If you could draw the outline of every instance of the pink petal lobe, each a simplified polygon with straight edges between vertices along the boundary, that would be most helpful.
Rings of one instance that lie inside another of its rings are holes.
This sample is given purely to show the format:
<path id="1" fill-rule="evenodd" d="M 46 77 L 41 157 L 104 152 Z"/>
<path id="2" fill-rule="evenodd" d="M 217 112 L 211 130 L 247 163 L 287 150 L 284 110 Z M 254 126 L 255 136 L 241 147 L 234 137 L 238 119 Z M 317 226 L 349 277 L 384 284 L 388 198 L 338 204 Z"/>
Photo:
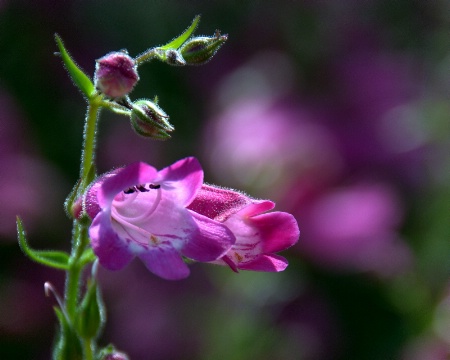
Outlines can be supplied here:
<path id="1" fill-rule="evenodd" d="M 299 228 L 296 220 L 293 215 L 283 212 L 273 212 L 251 217 L 247 221 L 249 225 L 258 230 L 263 252 L 268 253 L 278 252 L 286 249 L 292 246 L 298 241 L 300 234 Z"/>
<path id="2" fill-rule="evenodd" d="M 109 213 L 99 213 L 92 223 L 89 229 L 89 234 L 91 241 L 91 245 L 95 253 L 98 257 L 101 265 L 110 270 L 119 270 L 124 267 L 133 259 L 134 255 L 130 253 L 126 243 L 118 236 L 111 226 L 110 215 Z"/>
<path id="3" fill-rule="evenodd" d="M 275 207 L 275 203 L 269 200 L 253 200 L 253 202 L 244 208 L 240 211 L 239 215 L 243 217 L 252 217 L 268 211 L 273 209 Z"/>
<path id="4" fill-rule="evenodd" d="M 153 273 L 167 280 L 176 280 L 185 278 L 189 275 L 190 271 L 188 267 L 184 262 L 178 252 L 178 251 L 170 247 L 160 247 L 156 248 L 153 248 L 139 254 L 138 256 L 149 270 Z"/>
<path id="5" fill-rule="evenodd" d="M 158 177 L 154 180 L 159 183 L 163 183 L 163 186 L 167 188 L 167 190 L 171 190 L 171 185 L 176 183 L 176 191 L 167 192 L 169 197 L 181 206 L 185 206 L 192 202 L 196 195 L 197 191 L 201 188 L 203 181 L 203 171 L 200 164 L 196 158 L 192 157 L 187 157 L 189 158 L 182 159 L 158 172 Z"/>
<path id="6" fill-rule="evenodd" d="M 199 261 L 212 261 L 224 256 L 227 252 L 236 241 L 235 237 L 231 231 L 225 226 L 220 223 L 194 212 L 190 211 L 198 227 L 194 237 L 188 242 L 182 250 L 183 255 L 192 259 Z"/>
<path id="7" fill-rule="evenodd" d="M 97 195 L 98 202 L 101 208 L 109 207 L 114 197 L 123 190 L 135 185 L 151 182 L 155 179 L 157 172 L 155 168 L 142 162 L 137 162 L 118 170 L 115 175 L 105 179 L 101 186 L 98 190 Z"/>
<path id="8" fill-rule="evenodd" d="M 285 270 L 288 265 L 287 261 L 284 257 L 274 254 L 270 255 L 264 254 L 251 261 L 242 263 L 239 264 L 238 268 L 243 270 L 247 270 L 269 272 L 279 272 Z"/>

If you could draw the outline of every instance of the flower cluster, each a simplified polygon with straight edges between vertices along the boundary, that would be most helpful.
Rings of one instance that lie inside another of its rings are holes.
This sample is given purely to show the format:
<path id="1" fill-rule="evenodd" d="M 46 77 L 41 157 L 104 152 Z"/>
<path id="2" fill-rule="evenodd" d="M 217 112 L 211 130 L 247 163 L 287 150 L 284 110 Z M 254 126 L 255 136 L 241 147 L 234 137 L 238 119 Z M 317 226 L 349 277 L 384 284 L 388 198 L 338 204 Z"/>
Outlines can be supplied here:
<path id="1" fill-rule="evenodd" d="M 101 264 L 108 269 L 115 270 L 123 268 L 137 255 L 151 272 L 166 279 L 180 279 L 189 275 L 189 269 L 182 257 L 197 261 L 228 265 L 234 270 L 281 271 L 287 267 L 287 260 L 273 253 L 291 247 L 299 238 L 298 224 L 292 215 L 282 212 L 265 213 L 276 205 L 269 200 L 256 200 L 238 192 L 203 184 L 203 170 L 195 158 L 190 157 L 181 160 L 159 171 L 144 163 L 135 163 L 108 173 L 98 178 L 87 192 L 83 200 L 83 208 L 93 221 L 89 231 L 92 247 Z"/>

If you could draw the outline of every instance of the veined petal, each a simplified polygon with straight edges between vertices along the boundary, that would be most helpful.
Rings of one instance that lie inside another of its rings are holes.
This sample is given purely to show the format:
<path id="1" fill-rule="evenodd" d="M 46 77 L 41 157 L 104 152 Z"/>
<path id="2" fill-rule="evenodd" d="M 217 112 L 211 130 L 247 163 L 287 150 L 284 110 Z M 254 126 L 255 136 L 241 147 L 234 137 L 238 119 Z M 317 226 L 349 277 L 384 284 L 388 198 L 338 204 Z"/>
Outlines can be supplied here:
<path id="1" fill-rule="evenodd" d="M 223 224 L 191 211 L 192 216 L 198 227 L 196 234 L 185 246 L 182 250 L 183 255 L 192 259 L 199 261 L 212 261 L 224 256 L 227 252 L 236 241 L 235 237 L 231 231 L 225 226 Z"/>
<path id="2" fill-rule="evenodd" d="M 133 259 L 134 255 L 129 250 L 126 242 L 121 239 L 112 228 L 109 212 L 101 212 L 96 216 L 89 229 L 89 235 L 91 240 L 91 244 L 95 254 L 97 255 L 102 266 L 110 270 L 118 270 L 124 267 Z"/>
<path id="3" fill-rule="evenodd" d="M 245 195 L 236 191 L 215 186 L 204 184 L 198 192 L 196 197 L 187 208 L 215 220 L 223 222 L 229 217 L 240 210 L 244 207 L 252 202 L 252 199 Z"/>
<path id="4" fill-rule="evenodd" d="M 182 279 L 188 276 L 190 272 L 189 268 L 184 262 L 176 249 L 169 247 L 160 247 L 156 248 L 152 248 L 137 255 L 151 272 L 167 280 L 175 280 Z"/>
<path id="5" fill-rule="evenodd" d="M 177 162 L 159 171 L 155 182 L 162 184 L 163 189 L 168 190 L 174 190 L 172 191 L 168 191 L 167 195 L 175 202 L 181 206 L 185 206 L 192 202 L 203 183 L 203 171 L 200 164 L 196 158 L 188 157 Z"/>

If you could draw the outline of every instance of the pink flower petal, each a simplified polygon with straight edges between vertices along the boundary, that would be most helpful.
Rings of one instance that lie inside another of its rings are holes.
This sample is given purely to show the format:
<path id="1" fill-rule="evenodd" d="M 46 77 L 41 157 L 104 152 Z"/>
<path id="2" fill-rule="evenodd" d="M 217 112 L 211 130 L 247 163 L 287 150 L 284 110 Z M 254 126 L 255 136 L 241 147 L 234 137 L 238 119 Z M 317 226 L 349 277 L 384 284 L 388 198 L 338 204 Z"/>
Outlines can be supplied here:
<path id="1" fill-rule="evenodd" d="M 190 212 L 192 215 L 198 226 L 198 231 L 191 241 L 186 244 L 182 251 L 183 255 L 197 261 L 212 261 L 224 256 L 234 243 L 236 239 L 232 232 L 225 226 L 204 216 L 197 214 L 194 212 Z"/>
<path id="2" fill-rule="evenodd" d="M 169 194 L 172 200 L 181 206 L 185 206 L 192 202 L 196 195 L 197 191 L 201 188 L 203 181 L 203 171 L 198 160 L 192 157 L 187 157 L 189 158 L 182 159 L 158 172 L 158 176 L 154 181 L 158 183 L 163 182 L 165 187 L 170 188 L 171 184 L 176 183 L 177 191 Z"/>
<path id="3" fill-rule="evenodd" d="M 262 250 L 266 253 L 272 253 L 287 249 L 297 242 L 300 234 L 296 219 L 290 214 L 283 212 L 273 212 L 254 216 L 248 219 L 247 223 L 258 232 L 258 236 L 262 244 Z"/>
<path id="4" fill-rule="evenodd" d="M 98 256 L 100 264 L 110 270 L 118 270 L 124 267 L 133 259 L 134 255 L 130 252 L 126 243 L 121 239 L 119 237 L 113 229 L 111 225 L 110 215 L 109 212 L 102 212 L 95 218 L 89 229 L 89 235 L 91 240 L 91 244 L 95 254 Z"/>
<path id="5" fill-rule="evenodd" d="M 236 191 L 232 190 L 204 184 L 198 192 L 196 197 L 188 207 L 190 209 L 209 218 L 219 221 L 224 221 L 230 216 L 241 209 L 246 205 L 251 203 L 251 199 L 245 195 Z"/>
<path id="6" fill-rule="evenodd" d="M 285 270 L 288 265 L 287 261 L 284 257 L 274 254 L 269 255 L 263 254 L 253 260 L 248 262 L 244 262 L 239 264 L 239 269 L 246 270 L 258 271 L 271 272 L 277 272 Z"/>
<path id="7" fill-rule="evenodd" d="M 97 193 L 97 197 L 99 205 L 102 208 L 110 206 L 113 199 L 117 194 L 130 187 L 135 185 L 148 183 L 153 181 L 157 174 L 156 169 L 151 166 L 141 162 L 137 162 L 121 169 L 113 176 L 106 178 Z"/>
<path id="8" fill-rule="evenodd" d="M 138 256 L 144 263 L 151 272 L 167 280 L 176 280 L 185 278 L 189 275 L 190 271 L 188 267 L 184 262 L 178 252 L 178 251 L 170 247 L 156 247 L 141 253 Z"/>
<path id="9" fill-rule="evenodd" d="M 226 255 L 217 260 L 210 261 L 217 264 L 228 265 L 234 271 L 241 269 L 261 271 L 283 271 L 288 264 L 285 258 L 271 254 L 288 248 L 297 242 L 300 234 L 297 222 L 291 214 L 280 212 L 264 213 L 274 208 L 275 204 L 269 200 L 256 200 L 238 192 L 209 185 L 203 185 L 194 201 L 189 205 L 188 209 L 213 219 L 223 222 L 236 237 L 236 241 Z"/>

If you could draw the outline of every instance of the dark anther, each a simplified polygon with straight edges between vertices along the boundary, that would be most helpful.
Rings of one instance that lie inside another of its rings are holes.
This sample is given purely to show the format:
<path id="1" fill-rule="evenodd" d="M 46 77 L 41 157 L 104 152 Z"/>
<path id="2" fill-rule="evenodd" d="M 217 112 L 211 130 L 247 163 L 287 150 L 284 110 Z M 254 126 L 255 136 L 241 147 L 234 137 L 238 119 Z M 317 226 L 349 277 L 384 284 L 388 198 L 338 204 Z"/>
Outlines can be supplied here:
<path id="1" fill-rule="evenodd" d="M 143 186 L 145 185 L 138 185 L 137 187 L 136 185 L 137 190 L 139 190 L 141 192 L 146 192 L 150 191 Z"/>
<path id="2" fill-rule="evenodd" d="M 137 190 L 133 187 L 131 187 L 125 190 L 124 191 L 125 194 L 130 194 L 135 192 Z"/>
<path id="3" fill-rule="evenodd" d="M 160 185 L 150 184 L 149 183 L 149 188 L 152 189 L 159 189 L 160 187 Z"/>

